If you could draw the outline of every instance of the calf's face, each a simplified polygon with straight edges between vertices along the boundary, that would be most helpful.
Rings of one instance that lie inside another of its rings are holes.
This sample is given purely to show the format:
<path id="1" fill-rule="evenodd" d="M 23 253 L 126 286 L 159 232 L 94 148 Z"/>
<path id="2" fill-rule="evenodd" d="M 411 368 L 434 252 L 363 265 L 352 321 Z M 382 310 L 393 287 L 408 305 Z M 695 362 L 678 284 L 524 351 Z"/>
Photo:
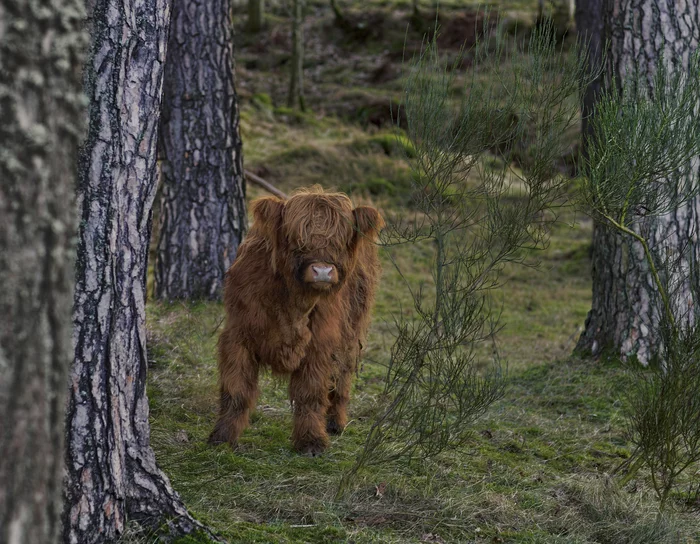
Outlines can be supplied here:
<path id="1" fill-rule="evenodd" d="M 295 194 L 285 201 L 272 197 L 263 198 L 253 202 L 254 228 L 259 230 L 265 238 L 271 251 L 273 269 L 294 279 L 304 288 L 316 292 L 327 293 L 336 290 L 344 281 L 355 265 L 358 244 L 365 238 L 374 242 L 383 223 L 379 213 L 373 208 L 364 206 L 353 209 L 350 199 L 345 194 L 316 191 L 306 191 Z"/>

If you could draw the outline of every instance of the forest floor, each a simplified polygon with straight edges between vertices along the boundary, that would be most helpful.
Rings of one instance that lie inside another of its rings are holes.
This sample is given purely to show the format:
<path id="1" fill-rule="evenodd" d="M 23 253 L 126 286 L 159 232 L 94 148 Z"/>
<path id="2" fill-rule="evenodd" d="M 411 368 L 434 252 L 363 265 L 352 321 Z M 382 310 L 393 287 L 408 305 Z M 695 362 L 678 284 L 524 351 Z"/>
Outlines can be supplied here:
<path id="1" fill-rule="evenodd" d="M 409 464 L 374 467 L 359 472 L 343 499 L 335 499 L 339 483 L 361 449 L 380 396 L 392 341 L 394 312 L 410 303 L 397 269 L 383 250 L 384 271 L 363 366 L 355 383 L 348 427 L 321 458 L 300 457 L 289 447 L 292 419 L 285 382 L 263 375 L 258 408 L 236 451 L 205 444 L 216 418 L 217 400 L 215 345 L 224 313 L 220 303 L 148 303 L 149 391 L 153 443 L 159 463 L 194 514 L 232 542 L 289 543 L 367 542 L 646 544 L 700 542 L 700 517 L 683 490 L 674 495 L 669 514 L 657 516 L 658 505 L 644 471 L 623 486 L 614 471 L 632 452 L 625 429 L 624 396 L 629 380 L 628 370 L 616 359 L 582 360 L 571 355 L 590 306 L 590 220 L 568 208 L 552 231 L 550 247 L 537 255 L 539 267 L 508 266 L 494 300 L 503 308 L 498 348 L 508 363 L 507 393 L 474 426 L 473 438 L 465 448 Z M 238 35 L 237 70 L 245 167 L 287 191 L 314 183 L 348 192 L 356 202 L 371 202 L 387 213 L 408 205 L 411 175 L 400 144 L 391 131 L 390 101 L 402 96 L 402 56 L 420 45 L 421 33 L 410 26 L 410 3 L 368 1 L 361 11 L 345 8 L 355 30 L 345 32 L 336 27 L 328 3 L 310 3 L 306 26 L 306 99 L 311 111 L 303 114 L 286 108 L 289 28 L 284 10 L 271 11 L 266 29 L 258 35 Z M 444 51 L 449 55 L 474 33 L 474 12 L 446 2 L 440 12 Z M 415 280 L 429 280 L 430 251 L 407 245 L 391 254 L 401 271 Z M 509 2 L 505 20 L 518 20 L 524 29 L 532 23 L 535 1 Z M 245 26 L 242 6 L 236 13 L 237 29 Z M 256 186 L 248 186 L 250 200 L 263 194 Z M 134 534 L 124 541 L 150 541 Z M 426 29 L 435 16 L 425 13 Z"/>

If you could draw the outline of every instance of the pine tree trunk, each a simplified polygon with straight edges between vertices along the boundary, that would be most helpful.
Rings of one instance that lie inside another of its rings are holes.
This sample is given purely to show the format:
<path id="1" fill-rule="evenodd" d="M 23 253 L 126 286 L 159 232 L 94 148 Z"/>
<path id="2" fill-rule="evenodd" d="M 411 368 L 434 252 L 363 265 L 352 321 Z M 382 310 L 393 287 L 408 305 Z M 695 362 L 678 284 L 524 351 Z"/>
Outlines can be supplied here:
<path id="1" fill-rule="evenodd" d="M 264 21 L 264 0 L 249 0 L 248 5 L 248 30 L 251 32 L 259 32 L 262 28 Z"/>
<path id="2" fill-rule="evenodd" d="M 162 184 L 161 209 L 155 283 L 156 297 L 166 299 L 220 299 L 224 276 L 234 259 L 246 227 L 245 193 L 239 125 L 239 113 L 234 81 L 233 32 L 231 17 L 231 0 L 211 0 L 203 4 L 193 0 L 174 0 L 165 74 L 160 141 Z"/>
<path id="3" fill-rule="evenodd" d="M 301 111 L 305 111 L 305 104 L 303 88 L 304 39 L 303 34 L 303 18 L 304 0 L 293 0 L 293 7 L 292 36 L 292 55 L 290 65 L 290 84 L 288 98 L 288 106 L 291 108 L 298 106 Z"/>
<path id="4" fill-rule="evenodd" d="M 44 9 L 26 0 L 3 1 L 0 12 L 0 302 L 0 542 L 8 544 L 47 544 L 59 541 L 61 512 L 66 385 L 73 354 L 71 343 L 71 314 L 75 255 L 73 238 L 76 226 L 74 189 L 78 146 L 83 135 L 82 66 L 88 38 L 83 29 L 84 8 L 81 0 L 59 0 Z"/>
<path id="5" fill-rule="evenodd" d="M 589 70 L 593 73 L 599 68 L 602 59 L 603 47 L 604 20 L 603 13 L 603 0 L 578 0 L 576 4 L 575 19 L 576 28 L 579 39 L 587 46 Z M 585 139 L 590 136 L 590 125 L 589 120 L 594 111 L 595 104 L 601 91 L 601 83 L 602 77 L 598 77 L 595 81 L 591 82 L 584 91 L 581 111 L 582 117 L 582 153 L 585 153 Z"/>
<path id="6" fill-rule="evenodd" d="M 158 469 L 149 441 L 148 401 L 146 396 L 145 295 L 147 261 L 153 199 L 156 191 L 156 142 L 170 5 L 167 0 L 97 0 L 92 11 L 92 56 L 86 67 L 86 91 L 89 102 L 89 128 L 79 167 L 80 230 L 78 243 L 74 315 L 75 360 L 71 375 L 67 417 L 66 504 L 64 512 L 64 543 L 87 544 L 115 541 L 123 531 L 127 517 L 152 528 L 166 522 L 171 534 L 191 533 L 201 527 L 188 513 L 164 474 Z"/>
<path id="7" fill-rule="evenodd" d="M 578 343 L 577 350 L 596 353 L 605 348 L 612 348 L 625 357 L 635 354 L 642 363 L 648 362 L 658 348 L 661 319 L 658 296 L 642 251 L 638 244 L 598 226 L 594 231 L 593 250 L 593 295 L 592 308 L 586 321 L 586 328 Z M 640 78 L 637 83 L 649 87 L 652 83 L 654 67 L 659 61 L 665 48 L 665 61 L 680 69 L 688 69 L 691 52 L 697 49 L 700 42 L 700 0 L 673 1 L 669 0 L 606 0 L 605 21 L 610 50 L 606 63 L 606 88 L 610 88 L 613 81 L 620 87 L 635 69 L 639 70 Z M 700 198 L 696 198 L 688 204 L 660 218 L 647 218 L 637 229 L 647 238 L 657 259 L 661 260 L 668 256 L 678 259 L 679 268 L 687 270 L 700 259 L 700 245 L 698 241 L 698 230 L 700 215 Z M 690 283 L 676 272 L 665 280 L 670 285 L 677 284 L 674 309 L 679 324 L 693 322 L 693 308 L 697 308 L 700 301 L 694 301 Z M 698 176 L 700 172 L 700 161 L 696 160 L 689 175 Z"/>

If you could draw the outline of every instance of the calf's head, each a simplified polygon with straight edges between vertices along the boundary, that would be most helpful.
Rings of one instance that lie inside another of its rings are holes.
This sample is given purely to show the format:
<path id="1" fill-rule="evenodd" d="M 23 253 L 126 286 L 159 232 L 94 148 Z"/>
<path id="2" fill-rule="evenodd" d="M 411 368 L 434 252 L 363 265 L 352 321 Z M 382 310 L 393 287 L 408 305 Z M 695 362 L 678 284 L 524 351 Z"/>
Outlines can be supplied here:
<path id="1" fill-rule="evenodd" d="M 285 201 L 272 196 L 259 199 L 252 204 L 254 220 L 253 229 L 264 238 L 272 256 L 270 265 L 273 270 L 300 284 L 303 288 L 316 292 L 332 292 L 340 286 L 355 265 L 359 245 L 363 243 L 374 243 L 384 223 L 377 210 L 371 207 L 361 206 L 353 209 L 350 199 L 342 193 L 326 193 L 318 187 L 297 192 Z"/>

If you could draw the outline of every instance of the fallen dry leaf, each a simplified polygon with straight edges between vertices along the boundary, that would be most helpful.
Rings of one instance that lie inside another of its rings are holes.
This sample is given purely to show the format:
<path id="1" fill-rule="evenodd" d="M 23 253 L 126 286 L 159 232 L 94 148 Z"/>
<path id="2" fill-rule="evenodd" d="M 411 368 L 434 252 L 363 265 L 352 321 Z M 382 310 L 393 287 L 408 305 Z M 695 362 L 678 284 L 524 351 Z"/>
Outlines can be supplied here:
<path id="1" fill-rule="evenodd" d="M 375 486 L 375 496 L 380 498 L 383 497 L 386 487 L 386 482 L 381 482 L 379 485 Z"/>

